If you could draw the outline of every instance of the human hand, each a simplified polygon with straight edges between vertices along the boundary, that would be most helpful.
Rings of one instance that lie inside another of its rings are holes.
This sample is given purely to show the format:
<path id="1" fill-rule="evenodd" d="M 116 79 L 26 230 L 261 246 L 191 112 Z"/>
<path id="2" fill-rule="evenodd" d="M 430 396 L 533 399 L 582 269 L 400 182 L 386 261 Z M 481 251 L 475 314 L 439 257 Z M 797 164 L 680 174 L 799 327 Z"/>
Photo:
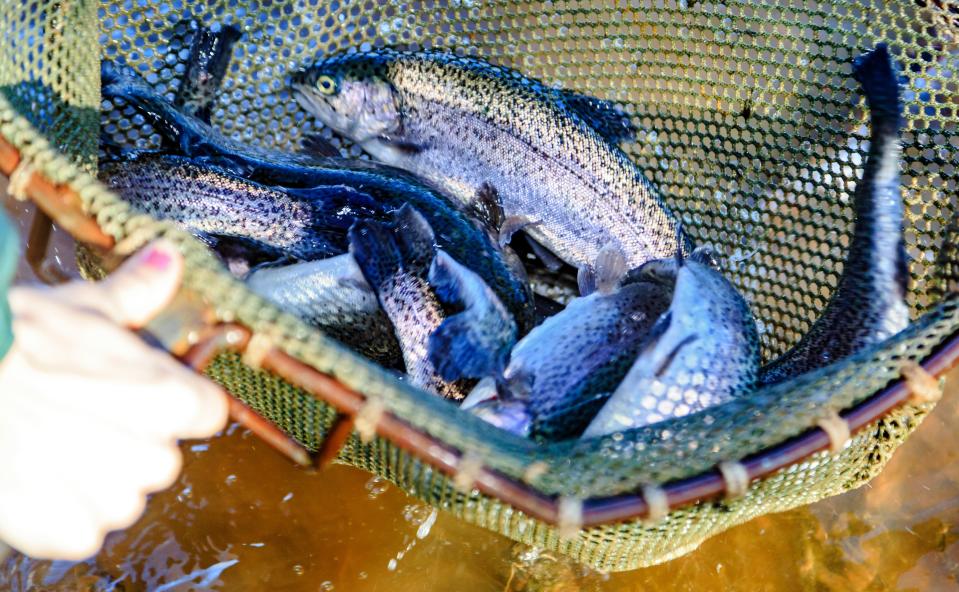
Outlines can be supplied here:
<path id="1" fill-rule="evenodd" d="M 124 327 L 141 328 L 173 298 L 182 278 L 183 260 L 174 247 L 161 241 L 148 246 L 101 283 L 74 282 L 54 289 L 23 287 L 11 290 L 9 298 L 13 315 L 14 345 L 0 363 L 0 539 L 20 551 L 39 558 L 82 559 L 96 553 L 108 531 L 132 524 L 144 510 L 146 494 L 170 486 L 179 473 L 182 461 L 176 438 L 208 437 L 223 427 L 227 417 L 227 399 L 217 385 L 186 369 L 165 353 L 152 348 Z"/>

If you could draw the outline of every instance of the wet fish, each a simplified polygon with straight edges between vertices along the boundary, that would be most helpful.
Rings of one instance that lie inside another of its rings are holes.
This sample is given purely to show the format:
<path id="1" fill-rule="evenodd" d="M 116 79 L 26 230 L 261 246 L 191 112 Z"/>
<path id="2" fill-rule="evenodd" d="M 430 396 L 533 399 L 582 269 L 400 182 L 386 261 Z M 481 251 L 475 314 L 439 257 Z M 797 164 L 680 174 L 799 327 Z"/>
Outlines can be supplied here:
<path id="1" fill-rule="evenodd" d="M 388 318 L 380 307 L 376 295 L 365 279 L 352 256 L 348 253 L 325 259 L 280 266 L 261 267 L 252 271 L 245 281 L 251 290 L 356 351 L 388 367 L 401 369 L 403 364 L 399 346 Z"/>
<path id="2" fill-rule="evenodd" d="M 359 221 L 350 230 L 350 250 L 367 281 L 377 295 L 380 305 L 391 321 L 402 351 L 406 369 L 413 384 L 447 398 L 462 399 L 467 388 L 464 380 L 502 372 L 509 351 L 516 339 L 516 325 L 491 289 L 474 273 L 458 263 L 441 249 L 436 248 L 432 230 L 424 217 L 412 207 L 405 206 L 396 211 L 394 225 L 371 221 Z"/>
<path id="3" fill-rule="evenodd" d="M 243 244 L 268 258 L 316 259 L 342 254 L 348 249 L 347 231 L 357 218 L 386 217 L 376 200 L 349 187 L 338 185 L 282 191 L 245 180 L 216 167 L 199 165 L 186 158 L 168 155 L 145 155 L 128 160 L 102 163 L 99 170 L 100 179 L 139 211 L 161 219 L 172 220 L 188 230 L 213 240 L 227 240 Z"/>
<path id="4" fill-rule="evenodd" d="M 656 321 L 641 352 L 618 387 L 583 433 L 584 439 L 657 422 L 667 418 L 687 415 L 728 400 L 755 387 L 760 359 L 758 333 L 748 305 L 732 284 L 719 271 L 691 257 L 683 262 L 676 273 L 675 289 L 669 309 Z"/>
<path id="5" fill-rule="evenodd" d="M 217 26 L 216 30 L 201 25 L 192 20 L 189 25 L 194 31 L 184 73 L 174 99 L 173 105 L 207 123 L 210 122 L 213 106 L 231 57 L 234 44 L 241 38 L 242 32 L 230 25 Z"/>
<path id="6" fill-rule="evenodd" d="M 579 270 L 594 265 L 601 248 L 616 248 L 632 269 L 652 259 L 670 257 L 678 249 L 689 250 L 685 236 L 677 244 L 675 219 L 650 183 L 608 136 L 619 136 L 616 126 L 605 124 L 613 108 L 598 108 L 609 104 L 558 91 L 509 69 L 493 66 L 477 59 L 436 52 L 401 52 L 387 49 L 326 57 L 292 77 L 295 100 L 331 129 L 357 143 L 377 160 L 415 173 L 457 198 L 464 209 L 485 209 L 476 203 L 495 195 L 506 217 L 498 230 L 504 243 L 514 231 L 522 229 L 540 245 Z"/>
<path id="7" fill-rule="evenodd" d="M 370 162 L 318 157 L 257 147 L 230 139 L 206 124 L 177 110 L 132 71 L 105 60 L 101 65 L 104 99 L 119 99 L 136 108 L 165 139 L 164 149 L 224 168 L 234 174 L 271 186 L 300 187 L 341 184 L 371 195 L 386 209 L 393 211 L 408 203 L 422 213 L 434 230 L 437 245 L 483 278 L 513 315 L 524 334 L 534 325 L 533 301 L 528 284 L 516 274 L 503 250 L 440 193 L 417 180 L 405 171 Z"/>
<path id="8" fill-rule="evenodd" d="M 854 193 L 855 224 L 850 247 L 843 266 L 843 275 L 826 309 L 798 344 L 761 370 L 761 383 L 773 384 L 839 360 L 866 347 L 880 342 L 905 329 L 909 322 L 909 310 L 906 303 L 909 275 L 903 236 L 903 203 L 900 191 L 900 133 L 902 122 L 902 107 L 896 70 L 885 44 L 879 44 L 874 50 L 854 61 L 853 75 L 860 84 L 870 110 L 871 120 L 870 146 L 862 178 Z"/>
<path id="9" fill-rule="evenodd" d="M 507 430 L 545 440 L 558 440 L 578 436 L 624 377 L 644 344 L 651 327 L 670 305 L 674 279 L 663 281 L 640 281 L 618 288 L 599 282 L 605 287 L 586 296 L 573 299 L 564 310 L 547 319 L 516 344 L 503 377 L 504 385 L 497 390 L 503 394 L 495 400 L 479 404 L 474 412 L 495 425 Z M 478 399 L 497 397 L 497 392 L 472 394 L 464 406 L 468 407 Z M 488 388 L 488 384 L 479 386 L 478 391 Z"/>

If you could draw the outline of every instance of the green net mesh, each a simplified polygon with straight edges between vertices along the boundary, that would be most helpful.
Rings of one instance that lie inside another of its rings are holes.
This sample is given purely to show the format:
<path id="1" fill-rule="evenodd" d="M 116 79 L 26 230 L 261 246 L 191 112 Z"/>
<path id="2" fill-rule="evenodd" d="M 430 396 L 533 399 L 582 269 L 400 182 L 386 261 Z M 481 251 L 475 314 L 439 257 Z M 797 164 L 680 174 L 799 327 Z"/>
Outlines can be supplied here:
<path id="1" fill-rule="evenodd" d="M 187 260 L 186 284 L 211 303 L 220 319 L 241 321 L 285 351 L 370 397 L 376 397 L 395 415 L 506 474 L 519 478 L 534 461 L 549 469 L 531 482 L 542 493 L 579 498 L 607 496 L 694 475 L 783 441 L 808 429 L 827 412 L 849 408 L 897 378 L 905 361 L 920 361 L 959 328 L 959 305 L 947 290 L 959 264 L 956 242 L 959 54 L 956 39 L 958 7 L 944 2 L 789 2 L 778 4 L 640 1 L 616 4 L 576 1 L 514 3 L 453 0 L 447 2 L 169 1 L 126 0 L 101 3 L 77 0 L 0 4 L 0 32 L 8 41 L 0 50 L 0 133 L 23 153 L 26 165 L 73 187 L 104 230 L 131 247 L 163 234 L 181 246 Z M 320 53 L 384 46 L 448 48 L 510 66 L 552 84 L 619 102 L 641 129 L 637 142 L 623 146 L 659 189 L 697 242 L 716 246 L 731 279 L 752 304 L 767 360 L 796 342 L 823 309 L 838 280 L 852 225 L 851 192 L 861 174 L 868 136 L 866 113 L 850 75 L 850 59 L 885 40 L 907 75 L 903 178 L 914 324 L 901 335 L 835 366 L 699 414 L 598 440 L 540 445 L 501 432 L 443 401 L 410 387 L 249 293 L 197 242 L 163 222 L 137 215 L 93 178 L 100 125 L 119 143 L 147 147 L 159 138 L 123 106 L 109 105 L 101 119 L 97 62 L 102 56 L 130 64 L 162 93 L 175 91 L 189 44 L 188 20 L 234 25 L 244 32 L 214 110 L 212 123 L 240 140 L 289 149 L 317 125 L 288 96 L 288 73 Z M 905 406 L 859 433 L 839 454 L 821 453 L 753 484 L 743 498 L 705 502 L 672 512 L 665 520 L 648 526 L 638 521 L 592 528 L 571 539 L 495 499 L 456 491 L 448 478 L 384 440 L 350 441 L 340 459 L 385 476 L 412 494 L 467 520 L 523 542 L 557 550 L 604 570 L 622 570 L 663 561 L 694 548 L 707 537 L 756 516 L 805 504 L 860 485 L 876 474 L 929 407 Z M 283 381 L 246 367 L 236 355 L 220 355 L 208 373 L 313 450 L 318 447 L 334 417 L 333 410 Z"/>

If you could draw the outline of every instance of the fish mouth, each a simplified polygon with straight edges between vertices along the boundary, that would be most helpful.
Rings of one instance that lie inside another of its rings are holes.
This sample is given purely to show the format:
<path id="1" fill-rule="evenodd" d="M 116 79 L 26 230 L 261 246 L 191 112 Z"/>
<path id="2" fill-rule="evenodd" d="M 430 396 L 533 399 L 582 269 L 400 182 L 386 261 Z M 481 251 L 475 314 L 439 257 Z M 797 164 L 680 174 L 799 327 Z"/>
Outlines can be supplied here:
<path id="1" fill-rule="evenodd" d="M 294 99 L 305 111 L 318 119 L 325 125 L 340 133 L 344 131 L 338 123 L 338 119 L 341 119 L 331 104 L 322 96 L 313 90 L 310 86 L 305 84 L 296 83 L 292 85 L 292 95 Z"/>

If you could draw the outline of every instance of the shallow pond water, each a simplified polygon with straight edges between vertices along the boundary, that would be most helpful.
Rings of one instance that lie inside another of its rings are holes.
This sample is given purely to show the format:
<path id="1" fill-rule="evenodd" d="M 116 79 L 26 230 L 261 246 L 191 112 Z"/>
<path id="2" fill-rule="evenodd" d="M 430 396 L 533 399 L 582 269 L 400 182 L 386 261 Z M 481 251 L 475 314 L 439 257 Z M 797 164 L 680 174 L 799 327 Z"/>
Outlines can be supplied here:
<path id="1" fill-rule="evenodd" d="M 99 555 L 81 563 L 35 561 L 15 553 L 0 566 L 0 588 L 14 590 L 309 590 L 456 591 L 759 590 L 959 590 L 959 436 L 952 425 L 959 410 L 959 374 L 954 372 L 944 400 L 895 456 L 884 473 L 865 488 L 804 508 L 760 518 L 709 540 L 695 552 L 663 565 L 626 573 L 600 574 L 548 553 L 542 553 L 425 507 L 393 486 L 366 473 L 339 465 L 317 473 L 299 470 L 235 425 L 209 441 L 183 442 L 185 469 L 174 487 L 153 496 L 144 515 L 131 529 L 111 534 Z M 72 253 L 67 242 L 59 242 L 55 251 L 68 266 Z M 22 265 L 19 277 L 30 280 L 30 270 Z"/>

